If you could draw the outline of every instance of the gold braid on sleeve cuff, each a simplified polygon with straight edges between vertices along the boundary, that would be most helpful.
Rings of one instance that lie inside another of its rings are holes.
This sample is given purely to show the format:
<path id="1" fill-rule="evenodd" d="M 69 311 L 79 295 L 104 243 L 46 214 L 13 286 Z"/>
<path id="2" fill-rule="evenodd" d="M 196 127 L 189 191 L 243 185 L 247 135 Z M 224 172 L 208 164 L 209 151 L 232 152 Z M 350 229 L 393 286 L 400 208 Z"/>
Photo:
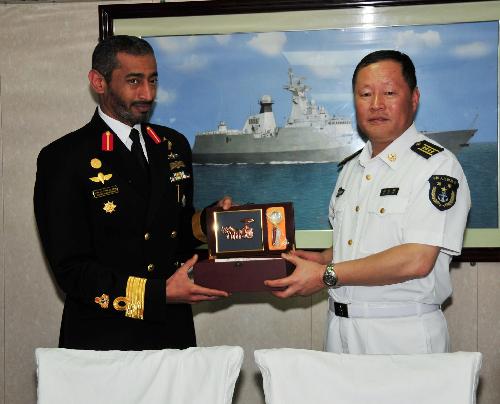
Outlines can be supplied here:
<path id="1" fill-rule="evenodd" d="M 201 211 L 197 211 L 192 217 L 192 227 L 193 235 L 199 240 L 205 243 L 207 242 L 207 238 L 202 228 L 201 223 Z"/>
<path id="2" fill-rule="evenodd" d="M 131 318 L 143 320 L 144 316 L 144 307 L 145 287 L 147 279 L 143 278 L 133 277 L 132 276 L 128 278 L 126 290 L 126 305 L 125 316 Z"/>

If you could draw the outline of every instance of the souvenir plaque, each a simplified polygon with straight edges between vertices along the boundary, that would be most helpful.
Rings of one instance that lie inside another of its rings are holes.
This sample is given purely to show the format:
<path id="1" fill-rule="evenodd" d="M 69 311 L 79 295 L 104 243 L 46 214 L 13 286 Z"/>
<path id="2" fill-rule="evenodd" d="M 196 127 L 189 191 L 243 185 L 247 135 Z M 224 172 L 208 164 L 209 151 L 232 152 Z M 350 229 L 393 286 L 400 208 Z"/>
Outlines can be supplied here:
<path id="1" fill-rule="evenodd" d="M 265 280 L 277 279 L 289 275 L 293 269 L 293 265 L 281 258 L 281 254 L 291 250 L 295 245 L 295 232 L 293 206 L 289 201 L 280 203 L 239 205 L 226 210 L 219 208 L 207 208 L 207 217 L 208 259 L 195 264 L 193 274 L 195 283 L 207 287 L 224 290 L 230 292 L 247 292 L 271 290 L 263 284 Z"/>

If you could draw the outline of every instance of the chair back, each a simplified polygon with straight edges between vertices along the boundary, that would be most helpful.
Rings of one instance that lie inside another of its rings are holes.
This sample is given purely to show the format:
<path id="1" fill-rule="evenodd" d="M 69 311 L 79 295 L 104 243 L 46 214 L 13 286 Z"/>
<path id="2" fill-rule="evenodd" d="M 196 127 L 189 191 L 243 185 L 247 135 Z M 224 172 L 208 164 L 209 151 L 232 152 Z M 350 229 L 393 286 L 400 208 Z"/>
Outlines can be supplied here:
<path id="1" fill-rule="evenodd" d="M 266 404 L 301 404 L 305 403 L 324 404 L 346 403 L 353 404 L 442 404 L 446 403 L 461 404 L 475 404 L 476 394 L 482 355 L 477 352 L 463 352 L 436 354 L 404 355 L 366 355 L 338 354 L 297 349 L 269 349 L 255 351 L 255 360 L 262 374 Z"/>
<path id="2" fill-rule="evenodd" d="M 243 359 L 243 351 L 241 347 L 218 346 L 220 347 L 191 348 L 184 350 L 169 349 L 154 351 L 99 351 L 52 348 L 37 348 L 36 354 L 38 385 L 38 404 L 100 404 L 118 403 L 123 404 L 186 404 L 213 403 L 230 404 Z"/>

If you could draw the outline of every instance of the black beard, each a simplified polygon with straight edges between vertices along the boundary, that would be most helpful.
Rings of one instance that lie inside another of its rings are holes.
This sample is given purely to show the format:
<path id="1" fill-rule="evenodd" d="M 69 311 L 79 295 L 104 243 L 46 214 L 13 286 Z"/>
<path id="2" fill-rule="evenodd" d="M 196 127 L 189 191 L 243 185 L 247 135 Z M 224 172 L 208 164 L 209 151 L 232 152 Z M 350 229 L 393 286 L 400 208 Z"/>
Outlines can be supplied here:
<path id="1" fill-rule="evenodd" d="M 146 123 L 149 117 L 150 112 L 140 113 L 138 116 L 133 114 L 130 109 L 133 105 L 142 104 L 148 105 L 152 105 L 152 102 L 136 101 L 131 103 L 128 107 L 125 102 L 113 92 L 110 92 L 113 102 L 115 108 L 114 113 L 119 117 L 121 121 L 131 126 L 141 123 Z"/>

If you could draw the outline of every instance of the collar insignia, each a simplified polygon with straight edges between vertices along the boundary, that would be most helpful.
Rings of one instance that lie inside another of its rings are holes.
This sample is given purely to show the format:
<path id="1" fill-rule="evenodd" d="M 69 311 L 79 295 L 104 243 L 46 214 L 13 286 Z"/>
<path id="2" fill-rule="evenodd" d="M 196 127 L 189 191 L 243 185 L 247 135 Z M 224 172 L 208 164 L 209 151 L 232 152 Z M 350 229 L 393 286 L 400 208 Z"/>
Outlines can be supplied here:
<path id="1" fill-rule="evenodd" d="M 146 129 L 146 131 L 151 139 L 157 144 L 161 143 L 161 139 L 160 138 L 153 129 L 149 126 L 147 126 Z"/>
<path id="2" fill-rule="evenodd" d="M 113 151 L 114 141 L 114 136 L 112 132 L 108 131 L 107 131 L 102 134 L 102 148 L 101 146 L 102 151 L 106 151 L 108 152 Z"/>

